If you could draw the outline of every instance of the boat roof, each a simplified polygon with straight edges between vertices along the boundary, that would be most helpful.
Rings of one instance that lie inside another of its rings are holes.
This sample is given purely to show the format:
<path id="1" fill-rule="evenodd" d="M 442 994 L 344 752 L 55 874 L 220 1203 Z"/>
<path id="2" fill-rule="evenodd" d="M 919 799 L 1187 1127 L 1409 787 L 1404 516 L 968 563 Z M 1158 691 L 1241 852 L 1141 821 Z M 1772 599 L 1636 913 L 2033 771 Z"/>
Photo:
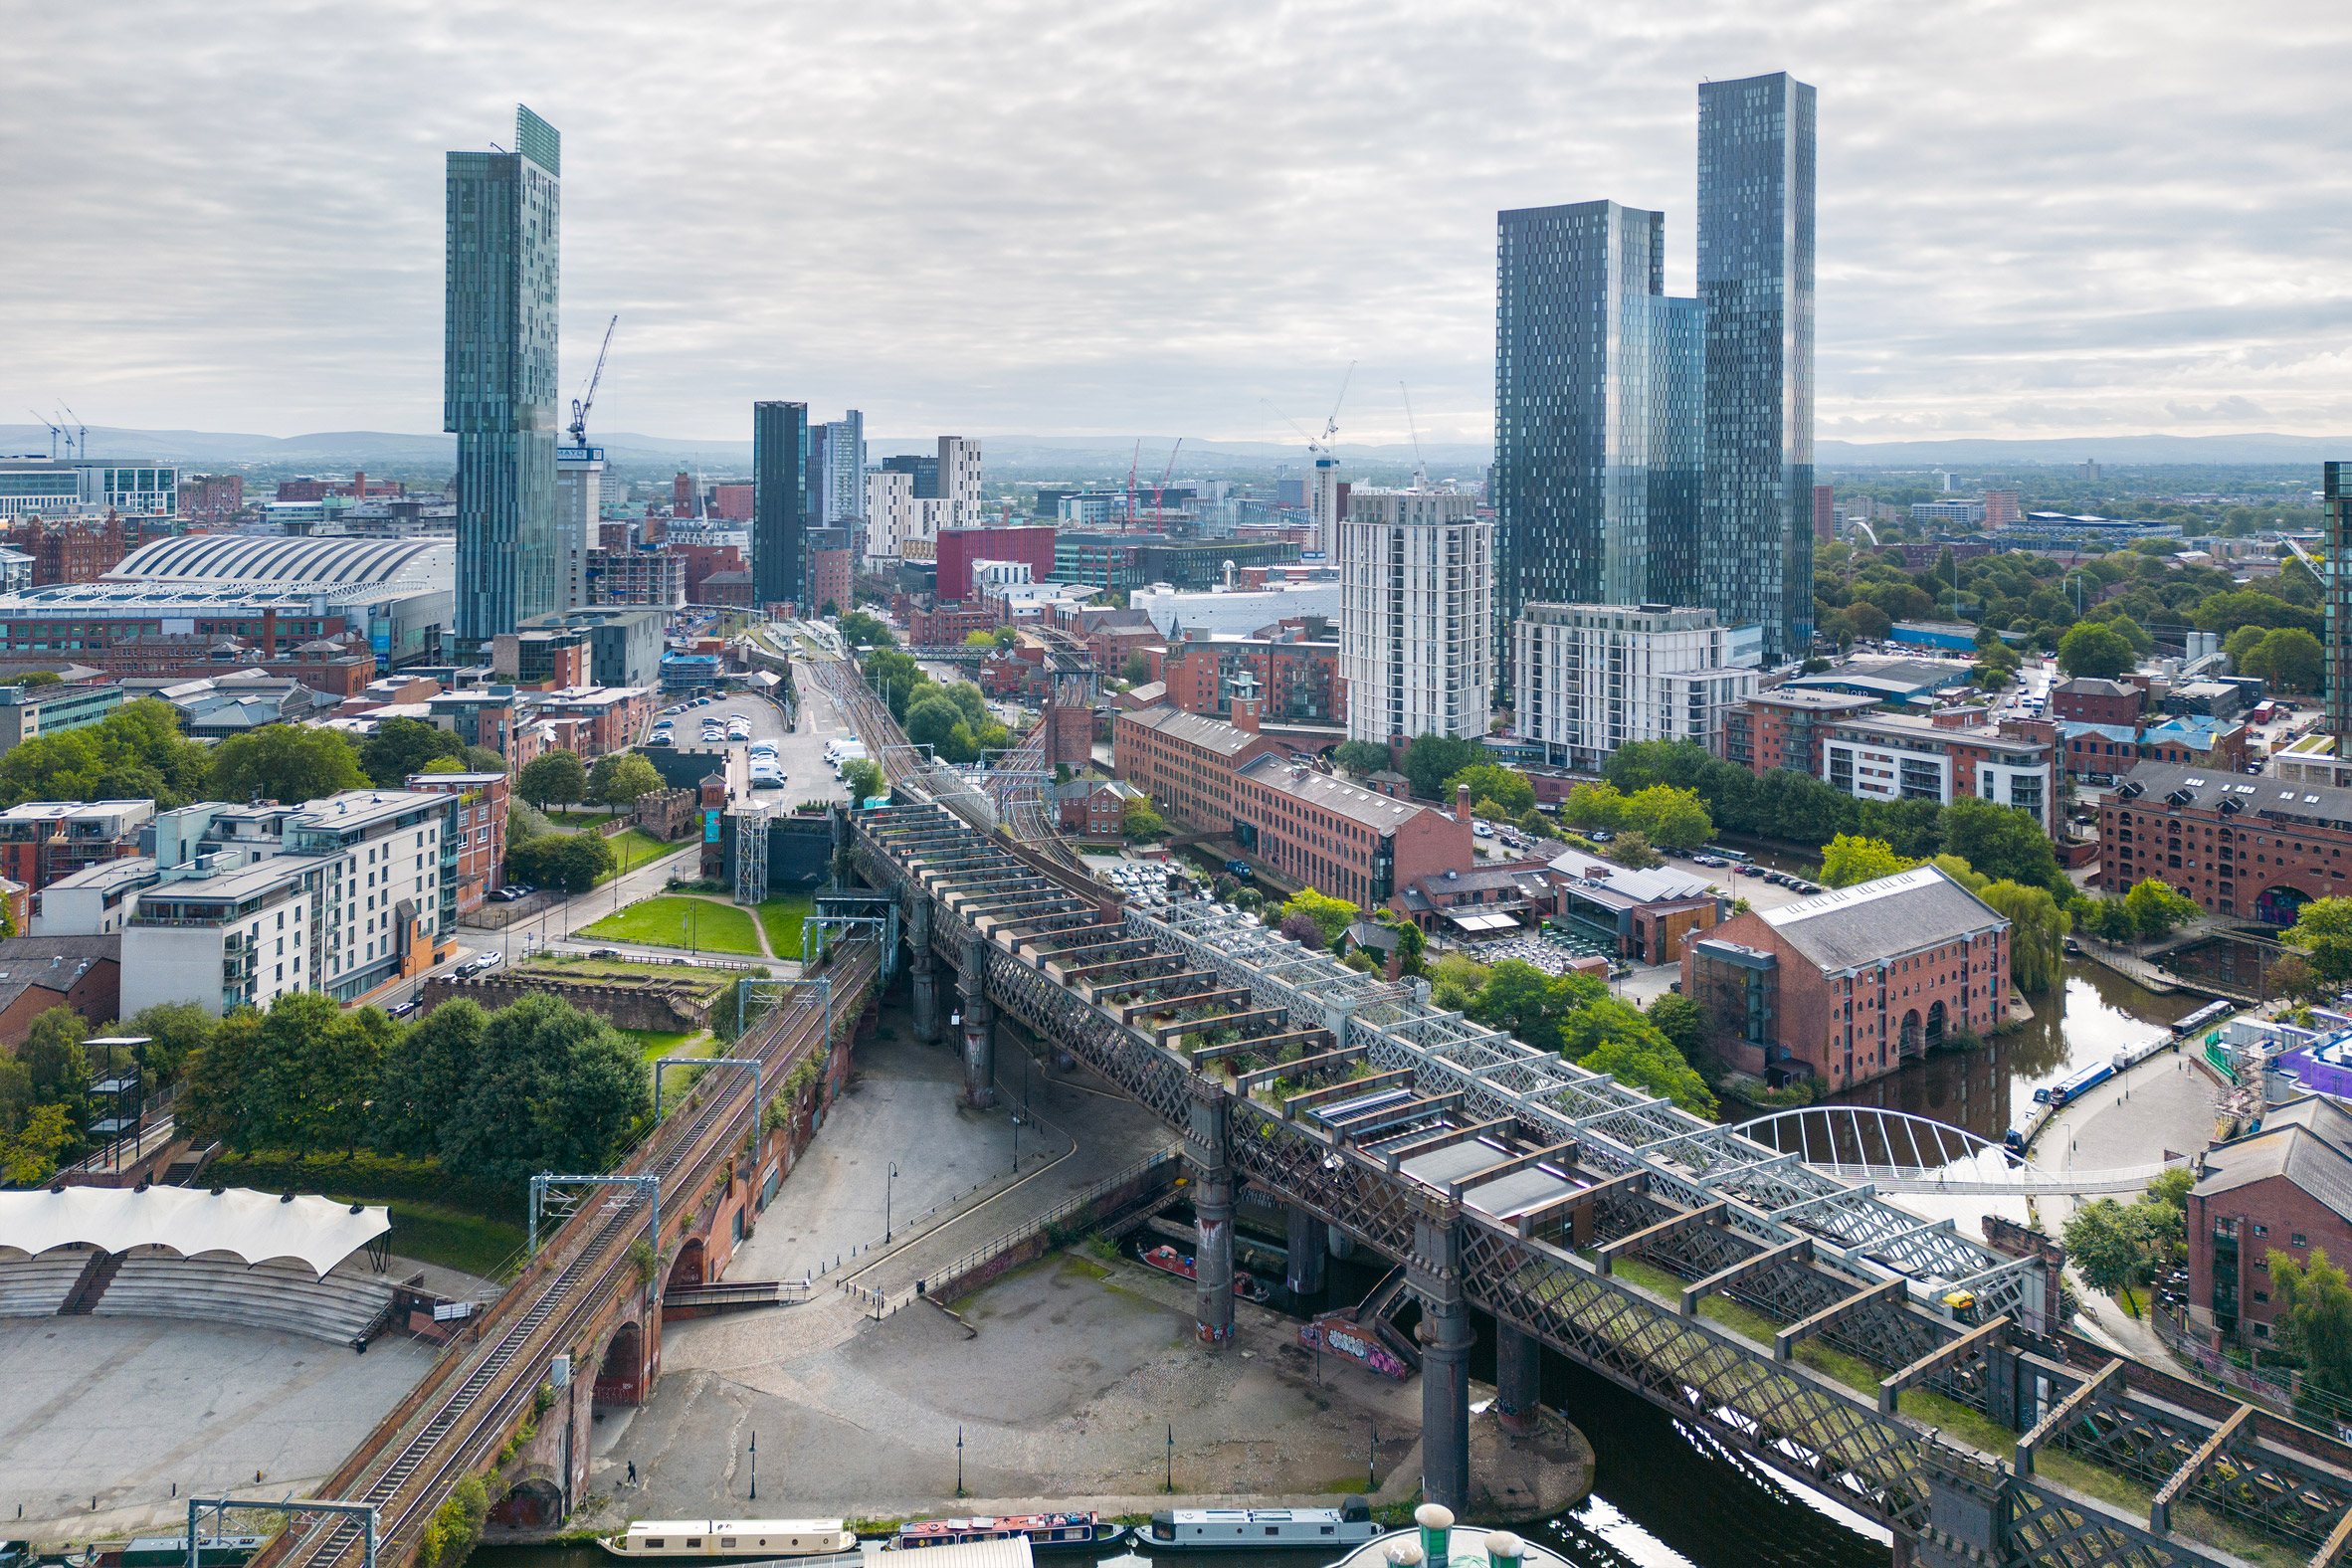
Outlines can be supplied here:
<path id="1" fill-rule="evenodd" d="M 1173 1521 L 1178 1522 L 1264 1522 L 1306 1521 L 1319 1522 L 1340 1518 L 1339 1510 L 1330 1508 L 1282 1508 L 1278 1509 L 1189 1509 L 1173 1511 Z"/>
<path id="2" fill-rule="evenodd" d="M 743 1533 L 762 1534 L 842 1530 L 845 1520 L 834 1518 L 726 1520 L 706 1519 L 638 1520 L 629 1525 L 631 1535 L 686 1533 L 696 1534 Z"/>

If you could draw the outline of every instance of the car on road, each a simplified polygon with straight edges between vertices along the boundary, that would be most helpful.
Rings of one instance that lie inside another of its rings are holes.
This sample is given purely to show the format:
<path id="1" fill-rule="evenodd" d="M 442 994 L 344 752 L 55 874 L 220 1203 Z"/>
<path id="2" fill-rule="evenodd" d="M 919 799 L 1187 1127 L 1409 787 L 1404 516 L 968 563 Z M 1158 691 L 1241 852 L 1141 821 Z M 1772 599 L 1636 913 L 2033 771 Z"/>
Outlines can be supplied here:
<path id="1" fill-rule="evenodd" d="M 414 1013 L 419 1005 L 418 999 L 413 996 L 406 1000 L 386 1008 L 385 1011 L 390 1018 L 397 1019 L 404 1018 Z"/>

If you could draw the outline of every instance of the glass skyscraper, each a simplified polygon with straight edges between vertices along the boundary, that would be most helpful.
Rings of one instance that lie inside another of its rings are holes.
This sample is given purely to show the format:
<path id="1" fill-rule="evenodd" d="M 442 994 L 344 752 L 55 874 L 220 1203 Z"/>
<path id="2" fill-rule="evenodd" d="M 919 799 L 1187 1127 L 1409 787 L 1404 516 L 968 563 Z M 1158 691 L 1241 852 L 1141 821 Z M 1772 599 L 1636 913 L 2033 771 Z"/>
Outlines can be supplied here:
<path id="1" fill-rule="evenodd" d="M 1660 322 L 1664 273 L 1664 214 L 1596 201 L 1498 214 L 1495 503 L 1501 543 L 1494 609 L 1503 629 L 1531 602 L 1637 604 L 1649 594 L 1653 342 Z"/>
<path id="2" fill-rule="evenodd" d="M 1698 503 L 1701 469 L 1701 409 L 1703 390 L 1703 324 L 1697 298 L 1660 295 L 1653 298 L 1650 388 L 1650 447 L 1648 461 L 1648 601 L 1675 607 L 1702 606 L 1698 585 Z"/>
<path id="3" fill-rule="evenodd" d="M 751 537 L 754 598 L 760 604 L 789 601 L 797 605 L 805 601 L 806 538 L 810 523 L 810 430 L 806 403 L 765 401 L 754 403 L 754 499 Z"/>
<path id="4" fill-rule="evenodd" d="M 458 435 L 458 549 L 454 630 L 460 642 L 477 644 L 514 629 L 518 621 L 563 608 L 563 553 L 557 539 L 557 494 L 560 135 L 518 103 L 513 152 L 450 152 L 447 156 L 445 305 L 445 430 Z"/>
<path id="5" fill-rule="evenodd" d="M 1697 277 L 1704 337 L 1703 435 L 1697 599 L 1731 624 L 1760 623 L 1768 664 L 1805 656 L 1813 632 L 1813 386 L 1816 90 L 1782 74 L 1700 85 L 1697 195 Z"/>

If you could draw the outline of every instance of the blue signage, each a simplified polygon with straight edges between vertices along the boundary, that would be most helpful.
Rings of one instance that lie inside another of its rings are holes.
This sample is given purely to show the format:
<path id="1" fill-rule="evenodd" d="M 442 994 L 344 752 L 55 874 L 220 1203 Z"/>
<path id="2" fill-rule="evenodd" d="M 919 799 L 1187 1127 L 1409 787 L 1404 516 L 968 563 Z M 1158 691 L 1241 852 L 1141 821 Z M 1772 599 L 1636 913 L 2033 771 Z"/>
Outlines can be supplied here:
<path id="1" fill-rule="evenodd" d="M 704 812 L 705 821 L 703 842 L 707 844 L 715 844 L 720 842 L 720 829 L 721 813 L 715 809 L 709 809 Z"/>
<path id="2" fill-rule="evenodd" d="M 555 452 L 559 462 L 603 462 L 605 455 L 601 447 L 581 447 L 559 446 Z"/>

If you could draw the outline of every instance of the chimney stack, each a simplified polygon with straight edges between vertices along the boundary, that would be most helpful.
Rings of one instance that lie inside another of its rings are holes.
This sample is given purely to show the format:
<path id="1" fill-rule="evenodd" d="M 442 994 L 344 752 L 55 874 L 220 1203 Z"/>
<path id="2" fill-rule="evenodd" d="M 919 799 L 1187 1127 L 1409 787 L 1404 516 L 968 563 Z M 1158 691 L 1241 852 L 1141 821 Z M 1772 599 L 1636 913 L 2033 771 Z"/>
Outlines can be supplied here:
<path id="1" fill-rule="evenodd" d="M 1456 813 L 1457 820 L 1466 824 L 1470 822 L 1471 817 L 1471 798 L 1470 786 L 1464 784 L 1457 787 Z"/>
<path id="2" fill-rule="evenodd" d="M 1260 732 L 1259 699 L 1253 697 L 1237 696 L 1232 699 L 1232 721 L 1235 728 L 1253 734 Z"/>

